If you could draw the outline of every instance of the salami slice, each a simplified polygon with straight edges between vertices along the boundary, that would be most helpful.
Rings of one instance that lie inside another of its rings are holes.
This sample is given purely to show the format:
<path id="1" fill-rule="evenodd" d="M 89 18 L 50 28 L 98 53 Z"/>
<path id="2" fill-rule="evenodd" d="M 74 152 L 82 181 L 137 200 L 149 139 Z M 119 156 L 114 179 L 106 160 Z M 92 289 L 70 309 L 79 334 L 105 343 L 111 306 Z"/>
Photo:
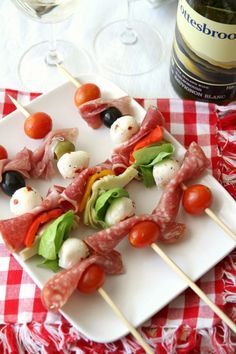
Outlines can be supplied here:
<path id="1" fill-rule="evenodd" d="M 112 99 L 108 100 L 101 98 L 93 100 L 90 101 L 83 104 L 79 107 L 79 112 L 82 117 L 91 128 L 95 129 L 99 128 L 102 124 L 102 121 L 100 115 L 103 111 L 110 107 L 115 107 L 121 111 L 122 115 L 129 114 L 130 114 L 130 99 L 127 95 L 118 99 Z"/>
<path id="2" fill-rule="evenodd" d="M 27 213 L 20 216 L 13 218 L 2 220 L 0 222 L 0 231 L 5 244 L 10 251 L 14 252 L 18 252 L 23 248 L 25 247 L 24 242 L 27 232 L 35 217 L 35 215 L 30 213 Z"/>
<path id="3" fill-rule="evenodd" d="M 124 273 L 124 269 L 123 264 L 121 257 L 121 254 L 115 250 L 112 250 L 109 254 L 103 255 L 99 257 L 97 254 L 96 264 L 100 265 L 104 270 L 106 274 L 115 275 L 122 274 Z"/>
<path id="4" fill-rule="evenodd" d="M 163 118 L 159 110 L 155 106 L 151 106 L 148 110 L 144 118 L 140 127 L 139 131 L 134 135 L 127 141 L 121 144 L 113 150 L 111 159 L 114 166 L 113 168 L 115 172 L 124 170 L 130 165 L 129 161 L 131 152 L 133 151 L 134 147 L 139 140 L 149 133 L 158 125 L 163 125 Z"/>
<path id="5" fill-rule="evenodd" d="M 29 212 L 21 215 L 17 217 L 9 218 L 11 219 L 0 220 L 0 231 L 6 246 L 10 251 L 14 252 L 18 252 L 25 247 L 24 241 L 28 230 L 36 216 L 45 211 L 57 208 L 59 207 L 59 202 L 61 198 L 61 194 L 64 189 L 64 187 L 59 186 L 55 185 L 49 189 L 48 193 L 46 197 L 39 206 L 37 206 Z M 65 211 L 69 210 L 67 208 Z"/>
<path id="6" fill-rule="evenodd" d="M 100 231 L 90 236 L 85 239 L 86 244 L 96 252 L 100 254 L 108 254 L 126 237 L 133 226 L 140 222 L 145 221 L 152 221 L 158 224 L 160 228 L 161 232 L 160 241 L 170 240 L 170 229 L 176 232 L 174 236 L 175 240 L 182 237 L 185 231 L 185 225 L 182 224 L 172 223 L 169 226 L 168 223 L 162 223 L 158 215 L 150 214 L 152 215 L 147 214 L 147 215 L 134 216 L 122 221 L 117 224 L 112 226 L 109 228 Z"/>
<path id="7" fill-rule="evenodd" d="M 180 168 L 165 188 L 161 198 L 157 206 L 152 213 L 158 215 L 160 219 L 165 222 L 169 222 L 174 221 L 177 215 L 180 203 L 182 192 L 181 183 L 185 182 L 192 179 L 200 176 L 206 169 L 209 165 L 209 161 L 205 155 L 201 147 L 194 142 L 192 142 L 187 151 L 184 157 L 182 164 Z"/>
<path id="8" fill-rule="evenodd" d="M 67 301 L 77 287 L 79 281 L 85 270 L 92 264 L 96 263 L 103 267 L 105 272 L 109 274 L 118 274 L 123 272 L 123 267 L 122 263 L 121 258 L 118 252 L 113 251 L 110 255 L 104 256 L 95 254 L 90 256 L 90 257 L 79 262 L 71 268 L 62 271 L 53 276 L 45 285 L 42 290 L 42 301 L 45 308 L 49 310 L 56 311 L 60 309 Z"/>
<path id="9" fill-rule="evenodd" d="M 71 204 L 73 207 L 75 211 L 77 211 L 79 207 L 81 201 L 84 194 L 85 189 L 88 178 L 97 172 L 99 172 L 105 169 L 112 169 L 112 163 L 108 160 L 98 165 L 91 167 L 88 168 L 79 173 L 73 180 L 65 189 L 61 195 L 60 204 L 63 208 L 63 206 L 66 202 Z"/>

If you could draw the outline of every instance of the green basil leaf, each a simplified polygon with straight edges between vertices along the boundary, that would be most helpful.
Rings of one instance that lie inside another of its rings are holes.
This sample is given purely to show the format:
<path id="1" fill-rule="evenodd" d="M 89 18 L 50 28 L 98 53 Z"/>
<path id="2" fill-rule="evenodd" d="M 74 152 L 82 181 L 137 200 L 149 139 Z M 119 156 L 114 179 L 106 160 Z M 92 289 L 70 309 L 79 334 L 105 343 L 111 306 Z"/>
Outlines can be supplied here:
<path id="1" fill-rule="evenodd" d="M 137 166 L 151 166 L 159 162 L 164 158 L 171 155 L 174 151 L 174 146 L 170 143 L 164 143 L 166 144 L 148 146 L 134 152 L 133 157 L 134 155 L 135 161 L 134 165 Z M 156 160 L 156 162 L 154 163 L 152 162 Z"/>
<path id="2" fill-rule="evenodd" d="M 152 170 L 154 169 L 151 167 L 146 167 L 142 166 L 138 169 L 140 169 L 142 177 L 143 177 L 144 185 L 148 188 L 153 187 L 151 186 L 155 185 L 155 179 L 154 181 Z"/>
<path id="3" fill-rule="evenodd" d="M 100 220 L 104 221 L 107 209 L 112 202 L 114 200 L 123 197 L 129 197 L 129 195 L 127 191 L 125 189 L 121 188 L 113 188 L 101 194 L 97 199 L 95 205 L 96 218 L 99 220 Z"/>
<path id="4" fill-rule="evenodd" d="M 42 256 L 48 260 L 55 260 L 59 251 L 63 241 L 68 235 L 72 226 L 74 217 L 74 213 L 70 210 L 59 217 L 52 223 L 48 226 L 42 235 L 40 241 L 38 250 L 38 254 Z"/>
<path id="5" fill-rule="evenodd" d="M 38 265 L 39 267 L 46 268 L 52 270 L 53 272 L 57 272 L 59 269 L 58 261 L 57 259 L 55 260 L 49 260 L 45 259 L 39 264 Z"/>

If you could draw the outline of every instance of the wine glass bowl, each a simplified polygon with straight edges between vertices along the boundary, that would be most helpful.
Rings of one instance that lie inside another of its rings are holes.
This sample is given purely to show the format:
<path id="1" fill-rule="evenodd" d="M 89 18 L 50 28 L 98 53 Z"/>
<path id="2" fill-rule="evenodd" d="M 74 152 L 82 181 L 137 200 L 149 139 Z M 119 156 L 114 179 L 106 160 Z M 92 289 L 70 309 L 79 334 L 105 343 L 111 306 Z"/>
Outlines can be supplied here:
<path id="1" fill-rule="evenodd" d="M 127 15 L 125 20 L 120 20 L 107 24 L 97 32 L 94 41 L 94 52 L 97 63 L 104 69 L 117 74 L 130 76 L 139 75 L 149 72 L 156 68 L 159 64 L 163 56 L 163 41 L 161 36 L 158 31 L 144 22 L 132 19 L 131 7 L 134 1 L 134 0 L 127 0 Z"/>
<path id="2" fill-rule="evenodd" d="M 54 0 L 56 1 L 51 0 L 47 1 L 39 0 L 12 0 L 18 8 L 24 12 L 27 15 L 33 19 L 45 23 L 54 23 L 63 21 L 70 17 L 76 10 L 77 5 L 79 0 Z"/>
<path id="3" fill-rule="evenodd" d="M 64 78 L 58 74 L 56 65 L 65 62 L 69 70 L 77 74 L 89 71 L 91 67 L 91 60 L 86 52 L 69 41 L 63 40 L 56 40 L 55 31 L 56 23 L 64 21 L 72 16 L 78 9 L 79 0 L 12 0 L 18 9 L 28 17 L 33 20 L 39 22 L 44 26 L 48 26 L 50 38 L 33 45 L 24 53 L 20 59 L 18 66 L 18 74 L 21 82 L 24 88 L 31 91 L 42 92 L 49 91 L 64 82 Z"/>

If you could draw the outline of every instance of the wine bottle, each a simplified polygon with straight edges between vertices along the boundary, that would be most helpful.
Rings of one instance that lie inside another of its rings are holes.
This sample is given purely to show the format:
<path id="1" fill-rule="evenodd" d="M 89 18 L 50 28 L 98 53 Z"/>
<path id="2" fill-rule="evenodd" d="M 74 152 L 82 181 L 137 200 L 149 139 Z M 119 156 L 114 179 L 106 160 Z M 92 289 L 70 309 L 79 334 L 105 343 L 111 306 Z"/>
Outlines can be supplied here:
<path id="1" fill-rule="evenodd" d="M 218 104 L 230 102 L 236 99 L 236 0 L 179 0 L 177 15 L 176 27 L 170 66 L 170 76 L 173 87 L 182 98 L 219 103 Z"/>

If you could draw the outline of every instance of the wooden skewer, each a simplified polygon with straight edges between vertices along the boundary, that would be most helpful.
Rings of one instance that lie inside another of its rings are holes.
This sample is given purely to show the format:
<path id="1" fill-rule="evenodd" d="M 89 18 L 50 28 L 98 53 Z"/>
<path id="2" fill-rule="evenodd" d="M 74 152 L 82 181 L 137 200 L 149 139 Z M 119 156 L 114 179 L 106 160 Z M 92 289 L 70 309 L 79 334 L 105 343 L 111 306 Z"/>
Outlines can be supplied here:
<path id="1" fill-rule="evenodd" d="M 63 76 L 66 76 L 69 80 L 70 81 L 78 88 L 81 86 L 80 82 L 76 79 L 62 66 L 58 64 L 57 65 L 58 69 L 65 75 Z"/>
<path id="2" fill-rule="evenodd" d="M 103 288 L 99 288 L 98 291 L 101 296 L 105 301 L 112 309 L 120 319 L 121 319 L 132 334 L 140 345 L 142 346 L 146 353 L 150 354 L 154 354 L 154 352 L 150 347 L 144 340 L 137 330 L 133 327 L 123 314 L 120 309 L 116 306 L 110 297 L 107 293 Z"/>
<path id="3" fill-rule="evenodd" d="M 232 239 L 236 241 L 236 235 L 222 220 L 218 217 L 216 215 L 211 209 L 207 208 L 206 207 L 205 212 L 213 221 L 217 223 L 217 225 L 221 227 Z"/>
<path id="4" fill-rule="evenodd" d="M 235 334 L 236 332 L 236 326 L 232 320 L 215 304 L 210 300 L 207 296 L 190 278 L 179 268 L 177 264 L 168 257 L 156 243 L 152 243 L 151 246 L 152 248 L 164 261 L 166 263 L 180 276 L 197 295 L 219 316 L 231 329 Z"/>
<path id="5" fill-rule="evenodd" d="M 205 211 L 206 214 L 219 226 L 234 240 L 236 241 L 236 234 L 220 219 L 210 208 L 206 208 Z M 183 182 L 181 185 L 183 190 L 186 190 L 187 188 L 187 187 Z"/>
<path id="6" fill-rule="evenodd" d="M 17 109 L 24 115 L 26 116 L 24 117 L 29 117 L 31 114 L 16 100 L 10 95 L 8 94 L 9 99 L 13 102 Z"/>

